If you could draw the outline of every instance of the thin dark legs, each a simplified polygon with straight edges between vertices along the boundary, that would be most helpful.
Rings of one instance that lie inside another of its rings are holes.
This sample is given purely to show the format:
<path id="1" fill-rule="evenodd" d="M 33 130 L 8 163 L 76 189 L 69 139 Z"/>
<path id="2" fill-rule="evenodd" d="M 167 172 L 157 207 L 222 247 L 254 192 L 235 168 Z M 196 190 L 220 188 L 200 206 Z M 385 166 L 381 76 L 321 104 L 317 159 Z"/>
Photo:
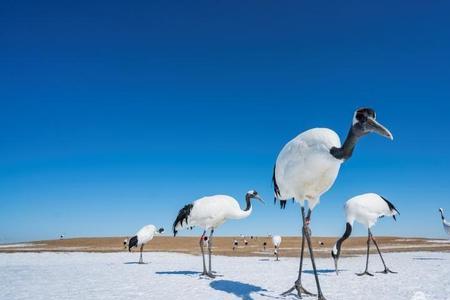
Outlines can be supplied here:
<path id="1" fill-rule="evenodd" d="M 214 230 L 211 230 L 211 233 L 208 242 L 209 263 L 209 271 L 207 271 L 206 266 L 205 256 L 203 247 L 204 245 L 204 239 L 206 234 L 206 230 L 205 230 L 202 235 L 199 242 L 200 248 L 202 253 L 203 267 L 203 271 L 201 275 L 203 275 L 207 276 L 211 278 L 215 278 L 215 275 L 212 274 L 211 269 L 211 238 Z"/>
<path id="2" fill-rule="evenodd" d="M 211 275 L 207 272 L 205 258 L 203 246 L 204 240 L 204 238 L 206 234 L 206 230 L 205 230 L 200 238 L 199 243 L 200 249 L 201 249 L 203 265 L 203 271 L 201 275 L 205 275 L 208 276 Z"/>
<path id="3" fill-rule="evenodd" d="M 288 290 L 281 295 L 285 296 L 291 293 L 295 290 L 297 291 L 297 295 L 302 299 L 302 293 L 311 296 L 315 296 L 314 294 L 306 290 L 302 285 L 303 258 L 303 255 L 305 247 L 305 237 L 309 231 L 308 223 L 311 216 L 311 210 L 308 211 L 308 222 L 305 218 L 305 209 L 302 205 L 301 209 L 303 226 L 302 227 L 302 243 L 300 253 L 300 264 L 298 272 L 298 277 L 293 287 Z M 324 299 L 322 293 L 323 292 L 319 292 L 319 299 Z M 316 274 L 315 264 L 313 264 L 314 271 Z M 318 291 L 320 291 L 320 285 L 318 285 Z M 310 245 L 308 244 L 308 245 L 310 249 Z"/>
<path id="4" fill-rule="evenodd" d="M 304 219 L 304 226 L 306 226 L 304 230 L 305 232 L 307 242 L 314 273 L 317 289 L 318 293 L 317 295 L 319 300 L 325 300 L 325 298 L 322 293 L 318 276 L 315 262 L 314 255 L 312 248 L 311 237 L 311 231 L 309 227 L 309 218 L 307 223 L 306 224 Z M 308 212 L 308 217 L 310 217 L 311 213 L 311 211 Z"/>
<path id="5" fill-rule="evenodd" d="M 385 274 L 392 273 L 396 274 L 397 272 L 392 271 L 387 267 L 380 251 L 376 241 L 375 240 L 372 234 L 370 233 L 370 235 L 373 242 L 376 247 L 377 250 L 379 254 L 384 267 L 385 268 L 384 271 L 376 272 L 379 273 L 383 273 Z M 370 229 L 369 228 L 369 233 L 370 231 Z"/>
<path id="6" fill-rule="evenodd" d="M 214 229 L 211 229 L 210 235 L 208 241 L 208 247 L 209 263 L 209 272 L 212 276 L 211 258 L 212 250 L 212 238 L 214 231 Z"/>
<path id="7" fill-rule="evenodd" d="M 143 264 L 144 263 L 143 260 L 143 256 L 142 251 L 143 253 L 143 246 L 145 245 L 141 245 L 140 250 L 140 255 L 139 264 Z"/>
<path id="8" fill-rule="evenodd" d="M 369 228 L 368 230 L 367 248 L 366 264 L 365 269 L 365 271 L 361 273 L 357 273 L 356 275 L 360 276 L 367 275 L 372 276 L 374 275 L 368 272 L 368 271 L 369 253 L 370 249 L 371 233 Z"/>
<path id="9" fill-rule="evenodd" d="M 374 244 L 380 257 L 384 267 L 385 268 L 384 271 L 378 272 L 376 273 L 382 273 L 386 274 L 391 273 L 398 273 L 393 271 L 392 271 L 388 268 L 387 267 L 383 258 L 380 250 L 372 234 L 370 229 L 368 229 L 367 251 L 366 265 L 365 270 L 363 273 L 357 273 L 358 276 L 366 275 L 373 276 L 373 274 L 369 273 L 368 270 L 369 253 L 370 245 L 370 241 L 373 241 Z"/>

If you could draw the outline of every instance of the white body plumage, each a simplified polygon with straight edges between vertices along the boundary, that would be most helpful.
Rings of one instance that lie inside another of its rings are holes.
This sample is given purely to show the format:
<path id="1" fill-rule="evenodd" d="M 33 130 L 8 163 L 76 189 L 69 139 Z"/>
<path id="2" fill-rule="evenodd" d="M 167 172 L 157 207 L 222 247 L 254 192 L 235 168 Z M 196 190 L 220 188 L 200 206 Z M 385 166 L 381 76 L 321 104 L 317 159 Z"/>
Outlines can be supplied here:
<path id="1" fill-rule="evenodd" d="M 354 221 L 358 222 L 368 229 L 375 225 L 379 218 L 385 216 L 391 217 L 390 216 L 394 217 L 398 212 L 388 201 L 379 195 L 374 193 L 368 193 L 356 196 L 348 200 L 345 205 L 345 211 L 347 223 L 353 225 Z"/>
<path id="2" fill-rule="evenodd" d="M 339 148 L 341 144 L 339 137 L 334 131 L 326 128 L 315 128 L 303 132 L 285 145 L 279 154 L 276 161 L 275 175 L 280 194 L 277 198 L 285 200 L 293 198 L 303 206 L 304 200 L 308 200 L 310 209 L 313 209 L 319 202 L 321 195 L 330 189 L 336 178 L 343 160 L 337 159 L 330 154 L 330 149 L 334 147 Z"/>
<path id="3" fill-rule="evenodd" d="M 252 207 L 245 211 L 241 209 L 237 200 L 232 197 L 225 195 L 215 195 L 201 198 L 192 203 L 192 208 L 187 218 L 187 222 L 178 222 L 174 229 L 178 231 L 180 229 L 198 226 L 206 230 L 218 228 L 221 225 L 228 219 L 242 219 L 248 217 L 252 211 Z"/>
<path id="4" fill-rule="evenodd" d="M 282 240 L 281 236 L 275 235 L 277 236 L 273 236 L 272 238 L 272 242 L 275 248 L 279 248 L 280 244 L 281 244 Z"/>
<path id="5" fill-rule="evenodd" d="M 159 235 L 158 229 L 153 225 L 146 225 L 137 232 L 135 236 L 137 236 L 137 247 L 144 245 L 153 239 L 155 235 Z"/>

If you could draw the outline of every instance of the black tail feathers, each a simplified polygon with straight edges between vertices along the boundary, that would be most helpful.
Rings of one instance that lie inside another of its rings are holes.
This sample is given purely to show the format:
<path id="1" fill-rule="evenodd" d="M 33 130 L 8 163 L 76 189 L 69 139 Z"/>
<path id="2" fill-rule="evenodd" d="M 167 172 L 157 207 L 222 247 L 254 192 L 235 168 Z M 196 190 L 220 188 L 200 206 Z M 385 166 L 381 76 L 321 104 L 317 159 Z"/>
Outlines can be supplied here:
<path id="1" fill-rule="evenodd" d="M 174 237 L 175 237 L 178 231 L 177 232 L 176 228 L 178 225 L 183 226 L 183 222 L 187 224 L 189 216 L 193 207 L 193 204 L 187 204 L 180 210 L 176 219 L 173 224 L 173 231 Z"/>
<path id="2" fill-rule="evenodd" d="M 131 248 L 134 247 L 136 247 L 138 243 L 138 238 L 137 236 L 133 236 L 130 240 L 128 245 L 128 249 L 130 253 L 131 252 Z"/>

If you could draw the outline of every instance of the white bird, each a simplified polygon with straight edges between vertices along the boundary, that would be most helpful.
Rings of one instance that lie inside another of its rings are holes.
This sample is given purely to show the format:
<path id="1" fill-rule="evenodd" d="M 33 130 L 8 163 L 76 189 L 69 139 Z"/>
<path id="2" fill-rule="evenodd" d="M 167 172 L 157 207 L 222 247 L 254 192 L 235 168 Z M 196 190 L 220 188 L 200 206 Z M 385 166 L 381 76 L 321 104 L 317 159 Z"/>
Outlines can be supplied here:
<path id="1" fill-rule="evenodd" d="M 272 242 L 274 246 L 275 250 L 274 248 L 274 253 L 276 256 L 276 261 L 280 260 L 279 259 L 278 251 L 282 240 L 281 236 L 276 235 L 272 237 Z"/>
<path id="2" fill-rule="evenodd" d="M 443 225 L 444 229 L 449 237 L 450 239 L 450 222 L 446 221 L 443 213 L 443 208 L 440 208 L 439 210 L 440 212 Z"/>
<path id="3" fill-rule="evenodd" d="M 232 247 L 233 251 L 235 251 L 235 250 L 238 246 L 238 242 L 239 241 L 235 240 L 233 242 L 233 249 Z"/>
<path id="4" fill-rule="evenodd" d="M 151 241 L 155 235 L 159 235 L 163 233 L 165 229 L 161 228 L 157 229 L 154 225 L 147 225 L 143 227 L 134 235 L 136 236 L 131 237 L 128 246 L 129 251 L 131 252 L 131 248 L 136 247 L 140 247 L 140 255 L 139 264 L 143 264 L 143 259 L 142 254 L 144 245 Z"/>
<path id="5" fill-rule="evenodd" d="M 225 195 L 215 195 L 201 198 L 185 206 L 180 210 L 176 219 L 173 225 L 173 232 L 175 237 L 179 229 L 186 228 L 192 228 L 196 226 L 203 228 L 203 233 L 200 239 L 200 245 L 203 261 L 203 273 L 201 274 L 213 278 L 215 277 L 211 269 L 211 260 L 212 238 L 215 229 L 216 229 L 226 221 L 230 219 L 242 219 L 248 217 L 252 211 L 251 199 L 256 199 L 263 202 L 256 191 L 251 190 L 245 195 L 246 204 L 246 208 L 242 211 L 238 202 L 232 197 Z M 205 257 L 202 245 L 202 241 L 208 229 L 210 230 L 209 243 L 208 242 L 209 265 L 209 271 L 206 270 Z"/>
<path id="6" fill-rule="evenodd" d="M 126 249 L 127 248 L 128 240 L 129 239 L 124 239 L 123 242 L 124 249 Z"/>
<path id="7" fill-rule="evenodd" d="M 286 295 L 295 290 L 300 298 L 302 293 L 312 295 L 302 287 L 301 280 L 304 243 L 306 238 L 314 272 L 319 299 L 324 299 L 320 286 L 313 254 L 310 237 L 311 233 L 309 227 L 311 212 L 319 202 L 321 195 L 330 189 L 338 174 L 341 164 L 351 157 L 356 144 L 361 137 L 371 132 L 377 133 L 388 138 L 393 139 L 392 133 L 376 121 L 375 111 L 368 108 L 362 108 L 355 111 L 350 129 L 346 139 L 342 147 L 338 135 L 332 130 L 325 128 L 316 128 L 305 131 L 286 144 L 278 155 L 272 177 L 274 185 L 275 201 L 279 198 L 281 207 L 284 208 L 288 199 L 292 199 L 300 203 L 303 225 L 302 242 L 298 278 L 293 287 L 282 295 Z M 305 219 L 304 200 L 308 201 L 309 208 L 307 217 Z"/>
<path id="8" fill-rule="evenodd" d="M 351 234 L 353 225 L 355 221 L 361 224 L 368 230 L 367 249 L 367 254 L 365 272 L 356 274 L 359 276 L 366 275 L 372 276 L 374 275 L 368 272 L 368 266 L 370 245 L 370 241 L 372 240 L 379 254 L 385 269 L 381 273 L 397 273 L 388 269 L 377 244 L 371 232 L 371 228 L 377 223 L 378 219 L 386 216 L 390 217 L 392 216 L 396 221 L 396 215 L 399 213 L 395 206 L 385 198 L 375 193 L 368 193 L 366 194 L 358 195 L 348 200 L 345 205 L 346 223 L 346 228 L 345 232 L 341 238 L 337 240 L 336 244 L 333 247 L 331 254 L 335 263 L 336 272 L 338 275 L 338 261 L 341 251 L 342 244 Z"/>

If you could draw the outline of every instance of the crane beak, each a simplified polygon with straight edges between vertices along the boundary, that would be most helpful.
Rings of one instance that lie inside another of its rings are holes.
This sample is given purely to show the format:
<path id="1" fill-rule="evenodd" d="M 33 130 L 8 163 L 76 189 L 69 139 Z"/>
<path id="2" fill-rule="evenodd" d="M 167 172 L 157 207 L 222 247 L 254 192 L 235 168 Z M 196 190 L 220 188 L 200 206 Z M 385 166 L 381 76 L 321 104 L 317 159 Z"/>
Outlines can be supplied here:
<path id="1" fill-rule="evenodd" d="M 369 117 L 367 120 L 367 126 L 369 131 L 374 132 L 391 140 L 393 140 L 393 136 L 390 131 L 378 122 L 373 118 Z"/>
<path id="2" fill-rule="evenodd" d="M 338 258 L 334 258 L 334 262 L 335 266 L 336 275 L 339 275 L 338 268 Z"/>
<path id="3" fill-rule="evenodd" d="M 265 204 L 264 200 L 258 195 L 256 195 L 253 197 L 262 203 Z"/>

